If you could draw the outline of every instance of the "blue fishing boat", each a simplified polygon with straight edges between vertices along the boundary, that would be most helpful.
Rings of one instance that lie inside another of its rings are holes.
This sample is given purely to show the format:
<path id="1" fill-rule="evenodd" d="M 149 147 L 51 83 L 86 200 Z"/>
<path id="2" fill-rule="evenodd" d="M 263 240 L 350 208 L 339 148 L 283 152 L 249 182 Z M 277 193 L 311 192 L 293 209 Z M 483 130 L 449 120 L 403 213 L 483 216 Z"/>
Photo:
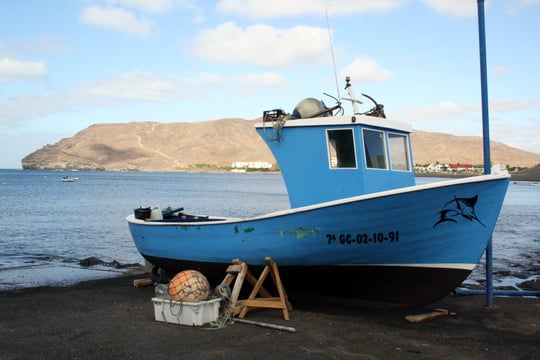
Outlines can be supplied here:
<path id="1" fill-rule="evenodd" d="M 358 112 L 358 102 L 347 77 L 348 98 L 336 99 L 336 106 L 327 108 L 322 101 L 312 98 L 303 99 L 290 114 L 280 109 L 265 111 L 261 122 L 255 125 L 257 132 L 265 141 L 279 164 L 287 190 L 291 208 L 245 219 L 210 215 L 190 215 L 181 208 L 151 217 L 149 211 L 127 216 L 130 231 L 139 252 L 162 273 L 172 274 L 185 269 L 198 269 L 212 281 L 221 282 L 232 259 L 238 258 L 256 270 L 265 266 L 264 259 L 269 256 L 278 264 L 281 277 L 288 292 L 321 293 L 352 297 L 365 306 L 404 308 L 429 304 L 447 295 L 464 281 L 479 262 L 491 236 L 499 214 L 509 181 L 508 173 L 489 174 L 419 185 L 415 184 L 411 143 L 412 128 L 407 124 L 386 119 L 383 106 L 366 95 L 376 105 L 367 112 Z M 340 101 L 351 101 L 353 110 L 351 114 L 345 115 Z"/>

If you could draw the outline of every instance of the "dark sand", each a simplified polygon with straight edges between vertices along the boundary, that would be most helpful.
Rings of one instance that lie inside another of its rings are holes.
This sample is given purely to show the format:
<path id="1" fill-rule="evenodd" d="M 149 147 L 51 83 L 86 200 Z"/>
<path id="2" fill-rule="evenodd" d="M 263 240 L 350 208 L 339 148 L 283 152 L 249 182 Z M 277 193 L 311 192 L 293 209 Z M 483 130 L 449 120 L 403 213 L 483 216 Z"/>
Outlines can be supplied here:
<path id="1" fill-rule="evenodd" d="M 531 168 L 520 171 L 512 174 L 512 180 L 517 181 L 533 181 L 537 182 L 540 181 L 540 164 Z"/>
<path id="2" fill-rule="evenodd" d="M 290 296 L 293 307 L 289 321 L 284 321 L 281 310 L 266 309 L 250 311 L 245 319 L 296 328 L 296 333 L 237 323 L 218 329 L 161 323 L 154 320 L 153 287 L 135 288 L 132 280 L 146 276 L 132 275 L 110 279 L 86 282 L 65 288 L 45 287 L 4 292 L 0 292 L 0 359 L 229 359 L 491 359 L 540 359 L 540 298 L 495 297 L 493 307 L 487 309 L 485 296 L 449 296 L 439 302 L 418 310 L 383 311 L 358 309 L 344 299 L 330 298 L 321 303 L 320 299 Z M 443 308 L 455 312 L 456 316 L 448 316 L 421 323 L 410 323 L 404 319 L 406 315 L 430 311 L 436 308 Z"/>

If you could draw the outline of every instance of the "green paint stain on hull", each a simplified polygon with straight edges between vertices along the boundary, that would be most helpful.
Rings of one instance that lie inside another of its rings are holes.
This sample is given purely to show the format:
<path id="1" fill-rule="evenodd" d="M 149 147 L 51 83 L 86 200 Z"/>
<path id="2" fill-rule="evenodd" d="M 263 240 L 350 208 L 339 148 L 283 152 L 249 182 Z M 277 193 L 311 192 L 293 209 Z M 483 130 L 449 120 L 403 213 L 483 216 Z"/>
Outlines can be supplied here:
<path id="1" fill-rule="evenodd" d="M 320 229 L 316 228 L 312 229 L 306 229 L 302 227 L 298 227 L 300 228 L 296 228 L 287 230 L 278 230 L 278 234 L 280 237 L 284 236 L 288 234 L 292 234 L 296 236 L 297 239 L 302 239 L 306 237 L 320 234 Z"/>

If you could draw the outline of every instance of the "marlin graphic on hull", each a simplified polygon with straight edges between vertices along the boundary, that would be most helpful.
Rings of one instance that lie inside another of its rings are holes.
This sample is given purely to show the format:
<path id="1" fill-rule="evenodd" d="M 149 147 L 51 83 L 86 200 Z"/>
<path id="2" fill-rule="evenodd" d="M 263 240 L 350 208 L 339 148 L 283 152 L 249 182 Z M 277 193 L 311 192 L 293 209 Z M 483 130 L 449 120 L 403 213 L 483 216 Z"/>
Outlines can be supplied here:
<path id="1" fill-rule="evenodd" d="M 454 198 L 446 203 L 443 207 L 444 209 L 438 212 L 440 219 L 432 226 L 435 227 L 444 222 L 453 222 L 457 224 L 459 217 L 466 219 L 470 221 L 476 221 L 485 227 L 485 223 L 484 225 L 477 216 L 475 212 L 475 206 L 478 200 L 478 194 L 472 197 L 466 198 L 461 197 L 459 198 L 454 195 Z"/>

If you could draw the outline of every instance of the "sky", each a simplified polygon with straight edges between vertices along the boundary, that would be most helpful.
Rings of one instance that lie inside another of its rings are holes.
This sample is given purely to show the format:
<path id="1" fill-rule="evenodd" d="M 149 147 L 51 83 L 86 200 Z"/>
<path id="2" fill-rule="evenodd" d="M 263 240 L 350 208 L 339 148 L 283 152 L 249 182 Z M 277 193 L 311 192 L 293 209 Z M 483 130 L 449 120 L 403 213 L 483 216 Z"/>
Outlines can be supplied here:
<path id="1" fill-rule="evenodd" d="M 323 94 L 346 97 L 344 77 L 350 75 L 356 96 L 364 92 L 384 104 L 387 118 L 410 123 L 415 130 L 474 136 L 482 136 L 482 120 L 477 0 L 202 0 L 25 0 L 2 2 L 0 14 L 0 168 L 21 168 L 22 158 L 47 144 L 53 144 L 94 124 L 151 121 L 164 122 L 194 122 L 226 118 L 256 119 L 266 110 L 279 108 L 291 113 L 298 102 L 308 97 L 320 98 L 330 107 L 336 100 Z M 485 0 L 485 18 L 490 130 L 490 140 L 535 153 L 540 153 L 540 42 L 540 0 Z M 369 110 L 371 103 L 365 100 L 359 111 Z M 343 102 L 347 112 L 352 111 L 348 102 Z"/>

